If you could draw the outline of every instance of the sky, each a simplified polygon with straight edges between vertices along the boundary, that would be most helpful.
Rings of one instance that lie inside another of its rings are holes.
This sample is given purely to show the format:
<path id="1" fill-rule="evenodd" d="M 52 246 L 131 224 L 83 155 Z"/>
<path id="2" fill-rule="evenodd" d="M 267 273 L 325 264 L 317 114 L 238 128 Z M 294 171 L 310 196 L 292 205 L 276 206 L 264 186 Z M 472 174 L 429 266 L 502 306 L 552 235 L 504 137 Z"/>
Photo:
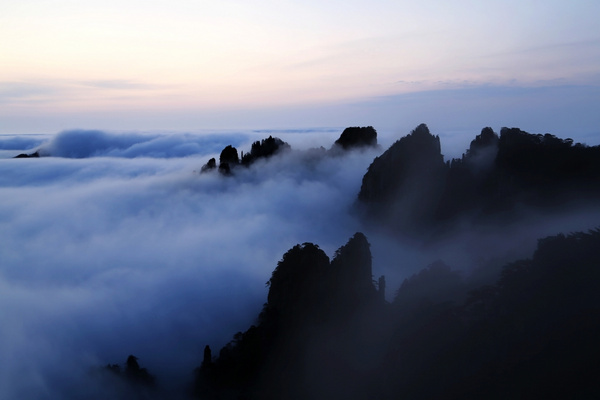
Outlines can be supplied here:
<path id="1" fill-rule="evenodd" d="M 596 0 L 446 1 L 345 1 L 227 0 L 216 2 L 186 0 L 162 1 L 121 0 L 91 1 L 59 0 L 20 0 L 0 3 L 0 134 L 53 133 L 68 129 L 195 131 L 199 129 L 333 127 L 372 125 L 377 129 L 406 133 L 423 121 L 439 133 L 468 132 L 470 137 L 483 127 L 517 126 L 534 133 L 549 132 L 597 145 L 599 134 L 600 118 L 594 108 L 600 101 L 600 30 L 596 29 L 600 6 Z"/>

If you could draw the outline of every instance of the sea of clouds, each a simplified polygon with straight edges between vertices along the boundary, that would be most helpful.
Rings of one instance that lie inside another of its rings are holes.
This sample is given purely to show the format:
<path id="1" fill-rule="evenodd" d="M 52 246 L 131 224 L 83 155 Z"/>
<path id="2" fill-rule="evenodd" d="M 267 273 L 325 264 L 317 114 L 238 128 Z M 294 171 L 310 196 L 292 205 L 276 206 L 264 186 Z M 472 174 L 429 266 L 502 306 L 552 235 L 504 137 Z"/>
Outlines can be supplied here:
<path id="1" fill-rule="evenodd" d="M 466 263 L 498 248 L 498 236 L 476 232 L 466 241 L 449 240 L 434 249 L 407 242 L 403 244 L 363 225 L 351 211 L 368 165 L 386 148 L 352 152 L 336 157 L 321 157 L 309 148 L 330 147 L 342 130 L 325 129 L 301 131 L 259 131 L 182 134 L 116 133 L 97 131 L 68 131 L 53 135 L 0 136 L 0 258 L 0 399 L 96 398 L 106 392 L 89 371 L 109 363 L 123 363 L 130 353 L 138 357 L 141 365 L 157 376 L 159 385 L 172 393 L 192 378 L 193 369 L 201 363 L 204 346 L 209 343 L 215 354 L 235 333 L 251 326 L 267 297 L 266 282 L 284 253 L 298 243 L 316 243 L 330 256 L 357 231 L 364 231 L 372 244 L 374 275 L 386 274 L 391 297 L 403 279 L 438 258 L 454 258 L 454 263 Z M 200 167 L 229 143 L 246 152 L 253 141 L 275 135 L 292 144 L 292 152 L 237 170 L 233 177 L 199 173 Z M 527 241 L 515 234 L 510 248 L 531 251 L 539 234 L 553 234 L 559 225 L 547 223 L 537 230 L 528 230 Z M 21 153 L 36 152 L 49 157 L 22 159 L 8 158 Z M 576 228 L 590 219 L 570 224 Z M 479 246 L 467 241 L 479 237 Z"/>
<path id="2" fill-rule="evenodd" d="M 203 347 L 209 343 L 217 352 L 237 331 L 248 329 L 266 300 L 266 281 L 285 251 L 298 243 L 316 242 L 331 255 L 360 227 L 348 212 L 360 187 L 361 178 L 377 151 L 350 153 L 343 157 L 314 158 L 299 150 L 239 171 L 232 177 L 197 172 L 228 143 L 248 152 L 252 141 L 277 132 L 259 132 L 204 134 L 120 134 L 97 131 L 69 131 L 54 135 L 0 137 L 0 146 L 5 157 L 37 151 L 52 158 L 0 159 L 0 398 L 64 398 L 99 391 L 88 379 L 90 367 L 123 362 L 130 353 L 139 357 L 140 364 L 156 374 L 160 384 L 183 385 L 201 361 Z M 340 133 L 324 130 L 317 132 L 287 132 L 286 138 L 295 149 L 331 145 Z"/>

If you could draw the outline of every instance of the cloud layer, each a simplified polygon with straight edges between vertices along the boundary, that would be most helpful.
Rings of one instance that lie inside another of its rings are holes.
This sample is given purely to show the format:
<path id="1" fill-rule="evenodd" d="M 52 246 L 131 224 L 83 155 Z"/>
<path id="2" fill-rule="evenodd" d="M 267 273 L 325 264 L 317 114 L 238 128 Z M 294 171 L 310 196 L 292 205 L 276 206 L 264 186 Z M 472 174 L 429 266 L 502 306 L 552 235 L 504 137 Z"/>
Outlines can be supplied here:
<path id="1" fill-rule="evenodd" d="M 468 267 L 473 260 L 505 254 L 527 256 L 540 234 L 552 234 L 562 229 L 578 229 L 599 219 L 590 219 L 540 220 L 526 230 L 515 227 L 506 232 L 469 231 L 432 247 L 398 242 L 373 228 L 365 229 L 351 212 L 365 170 L 381 150 L 349 153 L 339 157 L 321 157 L 319 151 L 297 151 L 256 163 L 249 169 L 242 168 L 231 178 L 197 172 L 210 157 L 217 157 L 224 144 L 239 145 L 238 150 L 248 150 L 253 139 L 274 134 L 289 142 L 295 150 L 332 144 L 340 132 L 328 131 L 251 132 L 222 135 L 175 134 L 171 135 L 115 134 L 98 131 L 70 131 L 48 138 L 15 137 L 4 139 L 0 147 L 29 149 L 38 145 L 56 157 L 0 160 L 0 355 L 0 397 L 49 399 L 88 396 L 103 392 L 88 371 L 96 366 L 125 361 L 128 354 L 135 354 L 167 390 L 182 386 L 201 360 L 203 347 L 209 343 L 215 352 L 237 332 L 250 326 L 266 298 L 266 281 L 284 253 L 297 243 L 314 242 L 331 255 L 357 231 L 364 231 L 372 245 L 374 275 L 387 274 L 391 296 L 405 277 L 441 257 L 456 267 Z"/>
<path id="2" fill-rule="evenodd" d="M 114 135 L 103 132 L 69 132 L 56 135 L 44 147 L 54 154 L 72 158 L 46 157 L 37 159 L 1 160 L 0 243 L 0 354 L 1 398 L 64 398 L 67 393 L 83 390 L 88 367 L 123 361 L 130 352 L 140 358 L 140 363 L 159 375 L 159 380 L 181 383 L 201 361 L 202 350 L 205 344 L 218 348 L 228 341 L 234 332 L 247 328 L 266 298 L 265 284 L 280 257 L 294 244 L 310 241 L 317 243 L 331 253 L 359 228 L 348 212 L 360 184 L 360 179 L 375 153 L 355 153 L 345 157 L 308 160 L 306 153 L 296 152 L 240 172 L 230 179 L 196 172 L 210 156 L 191 156 L 190 147 L 216 148 L 232 137 L 174 136 Z M 253 135 L 234 137 L 243 142 Z"/>
<path id="3" fill-rule="evenodd" d="M 183 133 L 166 135 L 162 134 L 148 134 L 132 133 L 112 134 L 97 130 L 68 130 L 55 135 L 51 140 L 40 147 L 41 154 L 68 158 L 107 157 L 120 157 L 127 158 L 144 157 L 161 158 L 184 157 L 194 155 L 203 155 L 217 152 L 230 143 L 236 147 L 248 140 L 248 136 L 238 133 L 229 133 L 197 135 Z"/>

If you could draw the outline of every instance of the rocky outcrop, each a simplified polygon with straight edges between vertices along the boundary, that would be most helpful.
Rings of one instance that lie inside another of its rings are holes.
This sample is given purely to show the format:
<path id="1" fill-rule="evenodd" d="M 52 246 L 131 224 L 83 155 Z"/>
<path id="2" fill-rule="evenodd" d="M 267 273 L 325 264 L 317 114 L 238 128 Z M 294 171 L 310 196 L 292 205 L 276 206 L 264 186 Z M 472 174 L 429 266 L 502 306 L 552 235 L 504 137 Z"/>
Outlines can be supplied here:
<path id="1" fill-rule="evenodd" d="M 431 134 L 426 124 L 421 124 L 407 136 L 394 143 L 390 148 L 372 162 L 363 178 L 361 187 L 358 197 L 360 201 L 367 206 L 369 213 L 377 218 L 385 218 L 402 227 L 411 225 L 420 224 L 431 219 L 440 200 L 440 196 L 444 186 L 447 171 L 441 152 L 439 137 Z"/>
<path id="2" fill-rule="evenodd" d="M 335 141 L 334 146 L 338 146 L 345 150 L 356 148 L 373 147 L 377 147 L 377 131 L 371 126 L 366 127 L 349 127 L 345 129 L 337 140 Z"/>
<path id="3" fill-rule="evenodd" d="M 206 362 L 196 371 L 196 396 L 203 398 L 218 398 L 225 393 L 243 397 L 261 399 L 292 399 L 321 398 L 323 386 L 321 380 L 334 370 L 339 377 L 344 377 L 339 383 L 329 382 L 332 388 L 339 391 L 355 386 L 363 387 L 363 382 L 350 383 L 354 372 L 348 371 L 347 359 L 355 360 L 355 355 L 350 350 L 364 339 L 363 334 L 368 334 L 369 338 L 378 338 L 371 330 L 354 330 L 354 325 L 379 317 L 385 302 L 374 287 L 371 274 L 371 254 L 368 241 L 362 233 L 357 233 L 337 251 L 332 262 L 316 244 L 308 243 L 295 246 L 283 255 L 269 281 L 268 301 L 259 317 L 258 325 L 250 327 L 246 332 L 236 334 L 233 341 L 221 350 L 219 357 L 210 364 Z M 339 337 L 340 329 L 345 331 L 344 338 Z M 323 358 L 323 350 L 332 356 Z M 361 365 L 356 368 L 367 368 Z"/>
<path id="4" fill-rule="evenodd" d="M 40 156 L 39 152 L 38 151 L 34 151 L 36 152 L 29 154 L 23 153 L 18 155 L 12 158 L 39 158 Z"/>
<path id="5" fill-rule="evenodd" d="M 248 167 L 260 159 L 266 159 L 280 153 L 291 149 L 290 145 L 280 139 L 269 136 L 269 138 L 254 142 L 249 153 L 242 153 L 240 157 L 236 148 L 230 145 L 226 146 L 222 151 L 219 158 L 219 162 L 218 171 L 224 175 L 231 175 L 237 167 L 244 166 Z M 205 173 L 217 169 L 216 160 L 212 157 L 201 169 L 201 173 Z"/>
<path id="6" fill-rule="evenodd" d="M 206 347 L 203 365 L 196 370 L 195 396 L 204 399 L 240 398 L 265 400 L 276 399 L 415 399 L 514 398 L 526 393 L 528 397 L 597 398 L 600 392 L 597 382 L 600 291 L 600 230 L 556 236 L 540 240 L 532 258 L 507 264 L 495 281 L 476 287 L 464 280 L 461 273 L 438 261 L 404 281 L 391 304 L 373 299 L 374 288 L 367 285 L 370 268 L 370 251 L 365 236 L 358 233 L 339 249 L 332 263 L 316 244 L 304 243 L 289 250 L 278 264 L 270 281 L 269 299 L 255 326 L 237 334 L 213 361 Z M 360 304 L 347 303 L 354 296 L 360 297 Z M 348 274 L 340 280 L 336 273 Z"/>
<path id="7" fill-rule="evenodd" d="M 490 128 L 484 128 L 461 158 L 444 162 L 440 149 L 439 137 L 432 135 L 423 123 L 412 132 L 395 143 L 371 164 L 363 179 L 358 199 L 368 218 L 396 231 L 410 235 L 447 229 L 460 219 L 485 223 L 502 223 L 521 218 L 530 210 L 549 212 L 562 212 L 569 204 L 597 202 L 600 198 L 600 146 L 592 147 L 573 143 L 572 139 L 561 139 L 549 134 L 533 135 L 516 128 L 503 128 L 499 136 Z"/>
<path id="8" fill-rule="evenodd" d="M 201 173 L 203 173 L 211 171 L 216 169 L 217 167 L 215 158 L 211 158 L 206 164 L 202 166 L 201 171 Z"/>
<path id="9" fill-rule="evenodd" d="M 275 137 L 269 136 L 269 137 L 260 141 L 256 141 L 252 144 L 250 152 L 242 155 L 241 163 L 247 166 L 262 158 L 268 158 L 278 153 L 290 150 L 292 146 L 280 139 Z"/>
<path id="10" fill-rule="evenodd" d="M 364 234 L 358 232 L 346 244 L 336 251 L 335 256 L 331 263 L 331 269 L 332 279 L 331 286 L 335 294 L 335 298 L 340 302 L 337 306 L 337 312 L 352 312 L 361 304 L 372 300 L 376 295 L 376 291 L 373 285 L 372 274 L 372 258 L 370 250 L 370 246 Z"/>

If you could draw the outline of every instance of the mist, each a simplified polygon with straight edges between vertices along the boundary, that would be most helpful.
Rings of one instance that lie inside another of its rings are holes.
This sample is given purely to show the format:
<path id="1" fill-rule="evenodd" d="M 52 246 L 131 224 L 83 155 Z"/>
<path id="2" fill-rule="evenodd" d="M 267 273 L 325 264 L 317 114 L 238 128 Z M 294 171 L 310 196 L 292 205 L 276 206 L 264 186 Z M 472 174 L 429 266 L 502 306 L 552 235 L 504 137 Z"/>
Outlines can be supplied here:
<path id="1" fill-rule="evenodd" d="M 392 295 L 403 279 L 441 257 L 453 267 L 466 270 L 489 260 L 529 256 L 540 236 L 594 227 L 600 215 L 581 210 L 550 219 L 540 216 L 498 232 L 463 227 L 433 244 L 393 240 L 375 226 L 363 226 L 353 209 L 365 170 L 382 149 L 349 152 L 341 156 L 318 156 L 308 148 L 331 145 L 340 134 L 333 130 L 167 134 L 115 133 L 100 131 L 69 131 L 43 137 L 12 137 L 0 139 L 0 148 L 14 153 L 37 150 L 52 157 L 0 160 L 0 305 L 0 355 L 0 398 L 74 398 L 96 395 L 104 390 L 89 372 L 110 363 L 121 363 L 132 353 L 157 377 L 159 387 L 171 392 L 184 387 L 194 368 L 200 364 L 205 344 L 217 350 L 231 339 L 233 334 L 250 326 L 266 300 L 266 282 L 284 253 L 298 243 L 313 242 L 330 256 L 357 231 L 364 231 L 372 246 L 374 276 L 386 274 Z M 291 144 L 293 151 L 235 171 L 233 176 L 227 178 L 217 173 L 199 174 L 200 167 L 229 143 L 246 152 L 253 140 L 270 135 L 277 136 Z"/>
<path id="2" fill-rule="evenodd" d="M 86 386 L 72 388 L 86 377 L 90 367 L 123 362 L 129 353 L 138 356 L 142 365 L 158 376 L 159 384 L 176 386 L 199 365 L 205 344 L 220 348 L 235 332 L 247 328 L 266 299 L 265 283 L 284 252 L 297 243 L 314 242 L 330 253 L 358 229 L 358 223 L 348 214 L 363 173 L 376 153 L 365 152 L 310 161 L 301 151 L 241 170 L 230 178 L 197 172 L 212 154 L 196 156 L 189 148 L 221 149 L 224 141 L 247 149 L 256 134 L 226 136 L 194 135 L 173 136 L 121 135 L 95 131 L 58 133 L 40 146 L 40 153 L 64 156 L 0 160 L 2 196 L 0 200 L 0 263 L 2 360 L 0 366 L 2 379 L 0 398 L 64 398 Z M 338 134 L 324 132 L 333 142 Z"/>

